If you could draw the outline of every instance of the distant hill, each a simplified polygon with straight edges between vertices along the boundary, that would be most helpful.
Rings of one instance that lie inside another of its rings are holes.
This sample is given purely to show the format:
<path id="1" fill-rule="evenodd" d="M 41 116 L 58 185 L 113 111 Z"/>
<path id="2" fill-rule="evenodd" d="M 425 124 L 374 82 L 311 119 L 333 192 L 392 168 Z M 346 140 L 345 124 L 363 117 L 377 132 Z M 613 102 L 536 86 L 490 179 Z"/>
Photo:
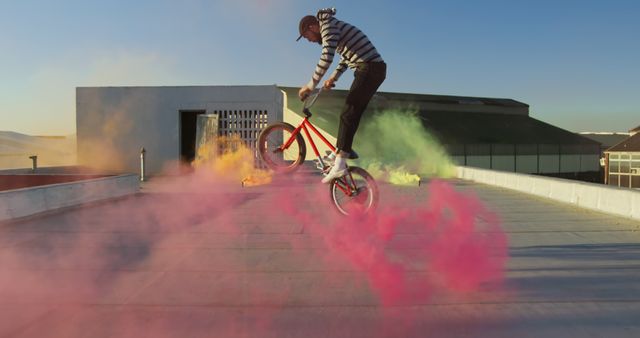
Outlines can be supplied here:
<path id="1" fill-rule="evenodd" d="M 0 131 L 0 169 L 26 168 L 31 167 L 31 160 L 28 158 L 33 155 L 38 155 L 38 166 L 49 166 L 72 165 L 76 164 L 76 139 L 75 135 L 56 136 L 33 136 L 10 131 Z"/>

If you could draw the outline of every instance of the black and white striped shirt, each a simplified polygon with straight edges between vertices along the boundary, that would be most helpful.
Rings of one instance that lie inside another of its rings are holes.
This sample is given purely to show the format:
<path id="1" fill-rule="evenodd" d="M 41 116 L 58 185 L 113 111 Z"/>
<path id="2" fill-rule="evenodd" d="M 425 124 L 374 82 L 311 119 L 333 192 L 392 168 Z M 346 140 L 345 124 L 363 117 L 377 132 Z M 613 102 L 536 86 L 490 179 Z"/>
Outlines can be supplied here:
<path id="1" fill-rule="evenodd" d="M 322 41 L 322 54 L 316 68 L 311 80 L 306 86 L 313 90 L 316 87 L 330 66 L 336 52 L 340 54 L 341 58 L 340 62 L 331 76 L 337 80 L 347 67 L 355 69 L 358 64 L 370 62 L 382 62 L 383 60 L 372 43 L 362 31 L 355 26 L 339 20 L 334 17 L 336 12 L 335 8 L 329 8 L 318 11 L 317 16 L 319 22 Z"/>

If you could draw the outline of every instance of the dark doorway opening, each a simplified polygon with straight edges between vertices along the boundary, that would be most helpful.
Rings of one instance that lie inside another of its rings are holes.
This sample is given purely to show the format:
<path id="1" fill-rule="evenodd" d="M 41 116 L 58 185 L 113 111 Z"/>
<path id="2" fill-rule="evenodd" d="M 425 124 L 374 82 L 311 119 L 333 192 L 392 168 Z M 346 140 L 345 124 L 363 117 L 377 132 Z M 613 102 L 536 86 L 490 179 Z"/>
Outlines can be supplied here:
<path id="1" fill-rule="evenodd" d="M 205 110 L 190 110 L 186 111 L 180 111 L 180 155 L 181 161 L 188 163 L 192 162 L 195 158 L 196 153 L 196 138 L 197 120 L 197 116 L 201 114 L 205 114 Z"/>

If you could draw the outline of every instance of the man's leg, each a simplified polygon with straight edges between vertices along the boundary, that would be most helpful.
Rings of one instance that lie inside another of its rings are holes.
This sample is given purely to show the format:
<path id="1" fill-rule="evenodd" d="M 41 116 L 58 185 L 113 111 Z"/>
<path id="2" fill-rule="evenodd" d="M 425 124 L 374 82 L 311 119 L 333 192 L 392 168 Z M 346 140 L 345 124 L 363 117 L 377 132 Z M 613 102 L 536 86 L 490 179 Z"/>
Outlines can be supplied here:
<path id="1" fill-rule="evenodd" d="M 335 178 L 343 176 L 346 172 L 346 160 L 352 151 L 352 145 L 354 137 L 359 125 L 361 117 L 371 99 L 379 87 L 386 77 L 386 65 L 383 63 L 372 66 L 368 65 L 356 71 L 354 80 L 346 100 L 345 106 L 341 114 L 338 134 L 337 145 L 338 153 L 334 165 L 328 174 L 323 178 L 322 183 L 328 183 Z"/>
<path id="2" fill-rule="evenodd" d="M 340 117 L 340 123 L 337 138 L 337 148 L 342 151 L 347 152 L 351 152 L 354 137 L 359 125 L 362 115 L 366 109 L 370 100 L 386 77 L 386 66 L 383 62 L 378 64 L 366 65 L 362 70 L 358 69 L 355 74 L 355 78 L 350 89 L 346 102 Z"/>

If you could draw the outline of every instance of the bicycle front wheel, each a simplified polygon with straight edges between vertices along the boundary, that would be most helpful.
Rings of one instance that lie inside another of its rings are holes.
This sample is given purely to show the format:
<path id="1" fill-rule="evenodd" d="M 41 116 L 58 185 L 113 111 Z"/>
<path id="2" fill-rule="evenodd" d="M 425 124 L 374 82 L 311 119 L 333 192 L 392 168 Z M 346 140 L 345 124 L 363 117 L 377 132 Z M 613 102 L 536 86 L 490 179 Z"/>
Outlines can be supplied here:
<path id="1" fill-rule="evenodd" d="M 263 162 L 271 169 L 280 173 L 290 172 L 296 169 L 304 160 L 306 156 L 306 148 L 303 137 L 299 132 L 288 146 L 286 144 L 291 138 L 295 129 L 292 125 L 284 122 L 280 122 L 268 126 L 262 130 L 258 138 L 258 153 Z"/>
<path id="2" fill-rule="evenodd" d="M 366 170 L 358 167 L 349 167 L 347 175 L 333 180 L 330 185 L 330 193 L 332 201 L 334 205 L 340 213 L 347 215 L 359 212 L 366 213 L 376 208 L 378 202 L 379 194 L 378 188 L 376 182 Z"/>

